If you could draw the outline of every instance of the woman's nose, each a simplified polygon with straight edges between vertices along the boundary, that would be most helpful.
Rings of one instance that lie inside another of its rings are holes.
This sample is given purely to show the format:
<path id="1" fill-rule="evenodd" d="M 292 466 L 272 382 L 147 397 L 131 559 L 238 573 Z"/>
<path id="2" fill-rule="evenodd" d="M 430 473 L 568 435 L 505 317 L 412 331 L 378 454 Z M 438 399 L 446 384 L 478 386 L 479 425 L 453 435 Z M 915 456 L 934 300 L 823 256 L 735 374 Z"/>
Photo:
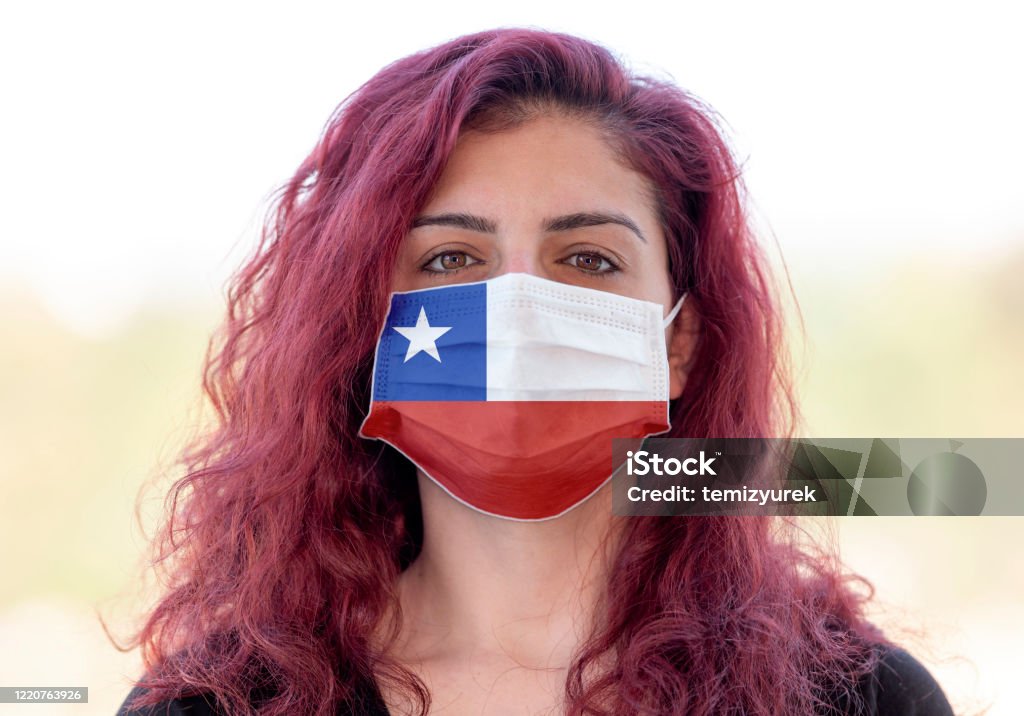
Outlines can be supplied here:
<path id="1" fill-rule="evenodd" d="M 514 250 L 503 254 L 493 275 L 498 276 L 507 273 L 525 273 L 546 278 L 544 267 L 534 251 Z"/>

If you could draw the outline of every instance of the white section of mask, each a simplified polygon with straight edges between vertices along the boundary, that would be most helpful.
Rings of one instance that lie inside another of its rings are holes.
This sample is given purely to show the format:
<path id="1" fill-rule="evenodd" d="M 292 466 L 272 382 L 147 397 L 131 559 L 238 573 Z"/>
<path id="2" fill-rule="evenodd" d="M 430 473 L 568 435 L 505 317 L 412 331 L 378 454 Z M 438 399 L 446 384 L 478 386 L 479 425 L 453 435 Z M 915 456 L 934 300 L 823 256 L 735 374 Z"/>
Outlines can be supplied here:
<path id="1" fill-rule="evenodd" d="M 668 401 L 667 347 L 664 332 L 682 306 L 685 293 L 666 317 L 662 319 L 663 305 L 601 290 L 557 282 L 524 273 L 508 273 L 487 281 L 487 401 L 573 401 L 584 400 L 631 401 Z"/>

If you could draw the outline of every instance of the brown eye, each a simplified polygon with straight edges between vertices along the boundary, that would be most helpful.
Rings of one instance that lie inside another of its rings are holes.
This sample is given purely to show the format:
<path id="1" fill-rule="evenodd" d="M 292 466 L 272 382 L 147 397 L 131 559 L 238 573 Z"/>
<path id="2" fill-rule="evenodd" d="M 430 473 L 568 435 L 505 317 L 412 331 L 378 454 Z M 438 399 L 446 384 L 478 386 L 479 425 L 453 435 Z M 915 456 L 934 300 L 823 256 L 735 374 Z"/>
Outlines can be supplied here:
<path id="1" fill-rule="evenodd" d="M 460 268 L 466 265 L 466 255 L 463 253 L 447 253 L 441 255 L 441 268 L 450 269 Z"/>
<path id="2" fill-rule="evenodd" d="M 572 265 L 584 271 L 595 273 L 603 273 L 614 268 L 609 261 L 599 254 L 593 253 L 578 253 L 570 257 Z"/>
<path id="3" fill-rule="evenodd" d="M 458 251 L 441 252 L 428 262 L 424 269 L 436 273 L 453 272 L 471 265 L 477 261 L 471 258 L 466 252 Z"/>

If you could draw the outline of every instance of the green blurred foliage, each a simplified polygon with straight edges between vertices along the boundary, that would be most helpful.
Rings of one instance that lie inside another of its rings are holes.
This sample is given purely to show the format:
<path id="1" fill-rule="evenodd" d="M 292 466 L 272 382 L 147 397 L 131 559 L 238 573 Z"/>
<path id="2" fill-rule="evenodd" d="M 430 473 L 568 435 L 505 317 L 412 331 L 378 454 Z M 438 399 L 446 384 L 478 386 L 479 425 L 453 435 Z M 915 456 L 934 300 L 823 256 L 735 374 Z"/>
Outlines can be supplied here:
<path id="1" fill-rule="evenodd" d="M 1024 254 L 1024 250 L 1007 255 L 971 261 L 955 257 L 925 256 L 899 264 L 847 268 L 831 265 L 791 268 L 791 278 L 805 324 L 803 337 L 796 329 L 790 334 L 807 434 L 822 437 L 885 436 L 902 437 L 1024 437 L 1024 280 Z M 788 316 L 791 328 L 799 325 L 793 309 Z"/>
<path id="2" fill-rule="evenodd" d="M 161 474 L 171 466 L 198 413 L 200 367 L 208 336 L 217 321 L 206 311 L 193 308 L 177 311 L 142 310 L 114 335 L 98 340 L 80 337 L 59 323 L 29 296 L 9 294 L 0 299 L 0 331 L 7 347 L 0 353 L 0 482 L 5 497 L 0 505 L 0 542 L 9 577 L 0 581 L 0 605 L 53 592 L 91 601 L 109 596 L 129 581 L 143 547 L 134 514 L 135 497 L 143 481 Z"/>

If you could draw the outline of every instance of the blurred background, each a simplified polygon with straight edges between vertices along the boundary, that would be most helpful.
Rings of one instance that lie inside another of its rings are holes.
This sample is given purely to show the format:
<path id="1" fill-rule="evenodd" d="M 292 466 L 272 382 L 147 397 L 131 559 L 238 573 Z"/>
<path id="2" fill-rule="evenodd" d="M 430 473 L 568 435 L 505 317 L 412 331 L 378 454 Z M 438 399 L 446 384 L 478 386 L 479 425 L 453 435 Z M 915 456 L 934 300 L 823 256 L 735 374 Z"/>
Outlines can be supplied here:
<path id="1" fill-rule="evenodd" d="M 25 3 L 0 10 L 3 111 L 0 115 L 0 489 L 0 556 L 6 568 L 0 584 L 0 686 L 89 686 L 88 705 L 0 706 L 0 714 L 113 714 L 140 673 L 141 657 L 113 649 L 96 615 L 125 635 L 145 606 L 139 578 L 146 543 L 132 510 L 141 484 L 154 478 L 166 490 L 177 451 L 199 418 L 202 351 L 223 310 L 223 282 L 254 245 L 269 193 L 296 169 L 338 102 L 389 61 L 463 33 L 504 25 L 528 25 L 578 34 L 609 46 L 641 71 L 672 78 L 720 111 L 745 171 L 756 220 L 790 297 L 791 339 L 808 435 L 823 437 L 1024 437 L 1024 181 L 1024 102 L 1017 88 L 1024 55 L 1018 36 L 1022 11 L 1012 3 L 860 3 L 851 7 L 809 3 L 673 3 L 599 7 L 584 2 L 544 3 L 526 0 L 506 9 L 456 3 L 414 5 L 318 3 L 261 4 Z M 933 671 L 959 712 L 1016 713 L 1024 603 L 1024 518 L 842 518 L 836 522 L 844 559 L 877 587 L 876 620 L 900 639 Z M 150 528 L 161 511 L 160 488 L 148 492 L 140 517 Z"/>

